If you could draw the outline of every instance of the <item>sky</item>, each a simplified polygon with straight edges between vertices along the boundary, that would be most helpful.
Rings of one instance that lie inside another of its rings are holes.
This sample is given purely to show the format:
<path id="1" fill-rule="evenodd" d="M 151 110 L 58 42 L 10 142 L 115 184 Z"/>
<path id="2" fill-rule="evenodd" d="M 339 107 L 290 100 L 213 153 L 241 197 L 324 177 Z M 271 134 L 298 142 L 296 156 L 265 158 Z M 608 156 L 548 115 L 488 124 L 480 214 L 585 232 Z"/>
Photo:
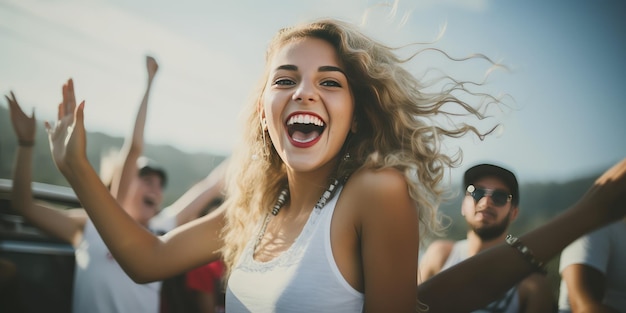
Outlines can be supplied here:
<path id="1" fill-rule="evenodd" d="M 511 71 L 498 71 L 489 76 L 486 88 L 495 94 L 507 94 L 508 104 L 481 125 L 502 124 L 495 134 L 482 141 L 474 137 L 445 141 L 446 151 L 463 150 L 463 163 L 451 172 L 453 178 L 471 165 L 482 162 L 495 162 L 511 168 L 522 182 L 567 180 L 603 170 L 626 156 L 626 107 L 622 92 L 626 86 L 626 4 L 620 0 L 499 1 L 491 0 L 419 0 L 390 2 L 362 0 L 277 1 L 273 0 L 194 1 L 134 0 L 0 0 L 0 93 L 5 94 L 12 90 L 26 111 L 34 110 L 39 120 L 54 120 L 56 107 L 61 99 L 61 86 L 70 77 L 74 79 L 77 98 L 86 100 L 86 126 L 88 131 L 98 131 L 114 136 L 126 136 L 131 130 L 137 109 L 146 87 L 145 55 L 157 58 L 159 69 L 152 90 L 145 136 L 147 143 L 170 145 L 187 152 L 204 152 L 228 155 L 238 139 L 241 110 L 262 72 L 266 45 L 278 29 L 301 22 L 323 17 L 332 17 L 364 25 L 364 32 L 391 47 L 417 42 L 432 42 L 455 58 L 481 53 L 508 67 Z M 444 72 L 481 79 L 490 66 L 487 62 L 475 60 L 467 63 L 448 62 L 426 52 L 408 67 L 417 73 L 431 67 L 441 68 Z M 8 106 L 2 97 L 0 106 Z"/>

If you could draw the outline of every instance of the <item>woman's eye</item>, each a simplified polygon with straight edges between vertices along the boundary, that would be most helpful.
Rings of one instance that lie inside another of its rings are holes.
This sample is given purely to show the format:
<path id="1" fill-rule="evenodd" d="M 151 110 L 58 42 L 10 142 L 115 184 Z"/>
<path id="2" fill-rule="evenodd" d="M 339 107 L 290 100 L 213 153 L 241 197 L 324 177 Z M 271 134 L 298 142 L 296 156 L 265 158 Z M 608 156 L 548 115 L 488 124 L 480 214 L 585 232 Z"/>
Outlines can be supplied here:
<path id="1" fill-rule="evenodd" d="M 341 84 L 336 81 L 330 80 L 326 80 L 328 81 L 324 81 L 320 84 L 323 86 L 330 87 L 341 87 Z"/>
<path id="2" fill-rule="evenodd" d="M 275 81 L 274 80 L 274 85 L 294 85 L 295 83 L 295 82 L 289 79 L 279 79 Z"/>

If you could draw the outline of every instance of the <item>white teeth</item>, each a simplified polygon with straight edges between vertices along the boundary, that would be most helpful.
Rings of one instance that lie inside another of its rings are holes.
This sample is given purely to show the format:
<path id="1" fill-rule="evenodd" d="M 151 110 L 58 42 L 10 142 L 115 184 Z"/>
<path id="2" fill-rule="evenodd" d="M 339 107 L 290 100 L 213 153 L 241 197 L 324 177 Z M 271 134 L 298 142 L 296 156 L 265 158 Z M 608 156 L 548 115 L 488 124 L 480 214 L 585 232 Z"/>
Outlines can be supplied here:
<path id="1" fill-rule="evenodd" d="M 297 115 L 291 116 L 287 122 L 287 125 L 292 125 L 297 123 L 300 124 L 313 124 L 317 126 L 323 127 L 324 126 L 324 122 L 322 120 L 315 116 L 306 114 L 299 114 Z"/>

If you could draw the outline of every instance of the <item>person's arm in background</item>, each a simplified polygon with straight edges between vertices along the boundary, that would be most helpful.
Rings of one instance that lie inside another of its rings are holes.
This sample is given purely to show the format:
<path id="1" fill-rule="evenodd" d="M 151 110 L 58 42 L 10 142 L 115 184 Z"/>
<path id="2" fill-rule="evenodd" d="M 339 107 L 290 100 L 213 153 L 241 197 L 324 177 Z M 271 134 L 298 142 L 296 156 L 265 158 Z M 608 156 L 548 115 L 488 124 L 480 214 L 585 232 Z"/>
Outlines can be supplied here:
<path id="1" fill-rule="evenodd" d="M 111 182 L 111 194 L 117 199 L 119 203 L 123 203 L 132 180 L 137 176 L 138 171 L 137 162 L 138 158 L 142 155 L 144 147 L 144 131 L 146 122 L 149 98 L 153 81 L 158 69 L 158 64 L 152 56 L 146 56 L 146 64 L 148 77 L 146 90 L 136 116 L 133 130 L 129 137 L 126 138 L 120 153 L 122 163 L 120 168 L 114 171 L 113 178 Z"/>
<path id="2" fill-rule="evenodd" d="M 6 96 L 9 108 L 11 122 L 18 141 L 18 145 L 13 170 L 13 188 L 11 194 L 11 205 L 14 210 L 35 226 L 55 237 L 76 246 L 80 240 L 87 216 L 83 209 L 61 210 L 48 206 L 43 203 L 34 203 L 32 192 L 32 162 L 36 128 L 36 121 L 34 112 L 30 118 L 23 112 L 13 92 Z M 63 88 L 64 98 L 67 97 L 68 88 L 66 84 Z M 58 106 L 63 107 L 67 104 L 65 101 Z M 72 84 L 71 79 L 67 84 Z"/>
<path id="3" fill-rule="evenodd" d="M 582 264 L 572 264 L 563 270 L 562 274 L 562 278 L 566 281 L 568 290 L 570 304 L 573 313 L 593 312 L 594 313 L 618 313 L 620 312 L 601 303 L 605 290 L 605 277 L 603 273 L 592 267 Z"/>
<path id="4" fill-rule="evenodd" d="M 417 281 L 418 285 L 429 279 L 441 271 L 450 254 L 454 244 L 454 242 L 449 240 L 436 240 L 430 244 L 423 255 L 420 259 L 418 269 L 418 274 Z"/>
<path id="5" fill-rule="evenodd" d="M 152 228 L 167 231 L 177 226 L 182 225 L 195 219 L 201 216 L 202 211 L 213 201 L 224 197 L 224 187 L 225 171 L 228 164 L 228 159 L 226 159 L 211 171 L 205 178 L 198 182 L 171 205 L 164 209 L 155 217 L 150 222 Z"/>

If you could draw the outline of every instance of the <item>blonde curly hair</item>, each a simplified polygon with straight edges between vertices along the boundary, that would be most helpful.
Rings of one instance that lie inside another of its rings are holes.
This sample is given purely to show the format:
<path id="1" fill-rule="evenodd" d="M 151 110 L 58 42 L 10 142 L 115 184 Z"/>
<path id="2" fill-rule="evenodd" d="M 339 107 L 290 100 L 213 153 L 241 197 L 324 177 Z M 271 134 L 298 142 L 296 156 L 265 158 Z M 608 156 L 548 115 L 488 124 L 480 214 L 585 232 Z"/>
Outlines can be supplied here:
<path id="1" fill-rule="evenodd" d="M 449 128 L 438 126 L 431 119 L 438 115 L 448 116 L 469 115 L 484 118 L 477 106 L 471 106 L 453 94 L 460 92 L 472 95 L 465 87 L 466 82 L 456 81 L 448 76 L 450 83 L 437 92 L 431 93 L 424 91 L 435 84 L 422 82 L 404 68 L 404 64 L 414 58 L 418 53 L 406 59 L 398 58 L 394 49 L 371 39 L 351 24 L 331 19 L 324 19 L 280 30 L 272 40 L 266 54 L 266 63 L 280 49 L 288 43 L 305 38 L 317 38 L 327 41 L 335 48 L 346 75 L 354 96 L 357 131 L 349 135 L 343 147 L 343 152 L 350 152 L 351 162 L 341 162 L 335 177 L 342 177 L 357 169 L 365 167 L 375 169 L 393 167 L 404 173 L 408 183 L 410 195 L 419 211 L 420 234 L 440 234 L 443 228 L 437 209 L 444 193 L 441 183 L 446 169 L 459 165 L 461 154 L 451 156 L 441 152 L 441 137 L 460 137 L 471 132 L 482 138 L 487 132 L 481 133 L 473 126 L 460 122 Z M 245 117 L 243 133 L 244 137 L 239 147 L 233 154 L 227 179 L 226 222 L 223 232 L 224 246 L 221 253 L 229 269 L 236 263 L 243 249 L 255 234 L 255 226 L 271 209 L 280 191 L 288 183 L 285 166 L 260 124 L 258 109 L 269 74 L 267 67 L 263 77 L 253 94 L 253 98 L 244 110 Z M 441 107 L 451 103 L 461 108 L 461 113 L 447 113 Z M 499 102 L 493 97 L 487 97 L 493 102 Z"/>

